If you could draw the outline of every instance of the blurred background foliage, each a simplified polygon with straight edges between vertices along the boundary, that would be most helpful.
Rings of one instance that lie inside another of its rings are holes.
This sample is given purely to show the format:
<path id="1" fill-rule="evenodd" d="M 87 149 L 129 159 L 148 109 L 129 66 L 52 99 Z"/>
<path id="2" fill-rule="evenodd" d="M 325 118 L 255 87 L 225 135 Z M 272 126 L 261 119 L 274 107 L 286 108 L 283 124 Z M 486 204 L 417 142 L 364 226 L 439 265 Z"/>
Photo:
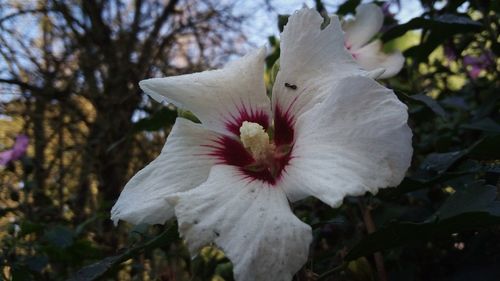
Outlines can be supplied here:
<path id="1" fill-rule="evenodd" d="M 48 0 L 30 1 L 0 0 L 0 151 L 4 151 L 0 160 L 0 278 L 7 280 L 232 280 L 232 264 L 218 249 L 207 247 L 192 260 L 177 233 L 175 221 L 153 226 L 121 224 L 114 228 L 109 219 L 109 210 L 129 178 L 158 154 L 177 116 L 189 117 L 189 113 L 151 101 L 138 89 L 138 82 L 144 78 L 183 74 L 218 67 L 248 46 L 248 38 L 242 28 L 252 12 L 240 13 L 245 1 L 145 0 L 126 1 L 112 0 Z M 386 17 L 381 37 L 387 51 L 402 49 L 407 62 L 399 75 L 384 81 L 409 108 L 415 154 L 410 170 L 400 187 L 382 190 L 379 194 L 347 199 L 342 207 L 334 210 L 313 198 L 293 204 L 294 213 L 313 227 L 314 238 L 308 262 L 293 280 L 498 280 L 500 275 L 500 204 L 498 197 L 500 166 L 499 17 L 500 1 L 421 0 L 422 15 L 399 24 L 394 16 L 400 11 L 402 2 L 376 2 L 383 7 Z M 350 16 L 360 1 L 351 0 L 344 3 L 312 2 L 319 12 Z M 279 39 L 273 36 L 269 38 L 266 81 L 272 82 L 274 64 L 279 56 Z M 284 2 L 262 1 L 262 8 L 268 14 Z M 287 17 L 282 15 L 276 23 L 282 27 Z M 15 143 L 27 136 L 30 145 Z"/>

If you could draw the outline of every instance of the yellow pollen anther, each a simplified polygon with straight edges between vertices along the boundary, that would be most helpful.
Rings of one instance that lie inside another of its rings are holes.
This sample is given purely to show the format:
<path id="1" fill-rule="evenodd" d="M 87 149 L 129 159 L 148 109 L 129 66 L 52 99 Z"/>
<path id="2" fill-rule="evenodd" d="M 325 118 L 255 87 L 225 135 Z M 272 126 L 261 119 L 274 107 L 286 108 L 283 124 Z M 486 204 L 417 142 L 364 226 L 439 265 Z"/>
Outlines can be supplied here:
<path id="1" fill-rule="evenodd" d="M 265 158 L 270 148 L 269 136 L 261 125 L 256 123 L 244 121 L 240 129 L 240 138 L 245 148 L 250 151 L 252 155 L 256 160 L 260 160 Z"/>

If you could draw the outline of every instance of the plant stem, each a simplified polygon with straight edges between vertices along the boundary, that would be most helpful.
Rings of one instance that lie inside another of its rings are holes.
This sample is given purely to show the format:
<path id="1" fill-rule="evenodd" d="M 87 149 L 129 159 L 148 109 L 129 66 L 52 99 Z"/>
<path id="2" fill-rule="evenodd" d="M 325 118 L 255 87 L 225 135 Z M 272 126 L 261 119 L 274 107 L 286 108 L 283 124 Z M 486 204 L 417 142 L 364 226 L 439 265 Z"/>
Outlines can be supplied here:
<path id="1" fill-rule="evenodd" d="M 339 271 L 344 269 L 347 265 L 349 263 L 344 262 L 343 263 L 327 271 L 320 275 L 316 281 L 326 280 L 325 279 L 325 278 Z"/>
<path id="2" fill-rule="evenodd" d="M 366 229 L 368 234 L 375 232 L 376 228 L 371 215 L 371 209 L 370 207 L 366 207 L 364 203 L 363 198 L 359 198 L 361 199 L 358 201 L 360 209 Z M 381 281 L 387 281 L 387 275 L 383 259 L 381 252 L 378 252 L 374 253 L 374 259 L 378 275 L 378 280 Z"/>

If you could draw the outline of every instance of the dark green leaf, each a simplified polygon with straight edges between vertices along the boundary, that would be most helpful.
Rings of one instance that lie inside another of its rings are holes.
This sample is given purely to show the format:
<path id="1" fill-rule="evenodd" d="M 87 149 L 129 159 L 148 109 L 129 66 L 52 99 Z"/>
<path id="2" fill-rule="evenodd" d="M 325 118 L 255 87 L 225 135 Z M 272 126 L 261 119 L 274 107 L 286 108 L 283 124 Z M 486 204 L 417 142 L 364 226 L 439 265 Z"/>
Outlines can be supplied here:
<path id="1" fill-rule="evenodd" d="M 323 13 L 326 12 L 326 9 L 322 1 L 320 0 L 315 0 L 315 3 L 316 9 L 319 13 Z"/>
<path id="2" fill-rule="evenodd" d="M 468 150 L 461 150 L 459 151 L 450 152 L 444 153 L 432 153 L 427 156 L 420 165 L 416 172 L 412 175 L 412 179 L 422 182 L 429 181 L 437 177 L 443 173 L 447 170 L 456 162 L 468 153 Z"/>
<path id="3" fill-rule="evenodd" d="M 456 34 L 479 31 L 483 26 L 479 23 L 472 20 L 467 16 L 463 15 L 447 14 L 443 14 L 431 19 L 421 18 L 416 18 L 403 25 L 398 25 L 388 31 L 382 36 L 382 40 L 385 42 L 397 37 L 401 36 L 410 30 L 419 29 L 424 29 L 428 32 L 421 43 L 421 44 L 408 49 L 403 53 L 407 57 L 413 57 L 417 62 L 426 61 L 432 51 L 440 45 L 446 40 Z"/>
<path id="4" fill-rule="evenodd" d="M 471 149 L 470 153 L 470 157 L 473 158 L 483 160 L 493 160 L 500 159 L 500 134 L 495 136 L 489 136 L 485 138 L 479 143 Z"/>
<path id="5" fill-rule="evenodd" d="M 75 232 L 75 236 L 80 236 L 78 235 L 82 234 L 86 227 L 87 227 L 98 219 L 101 218 L 108 218 L 102 214 L 97 214 L 99 215 L 95 215 L 88 219 L 83 222 L 76 227 Z"/>
<path id="6" fill-rule="evenodd" d="M 451 195 L 448 199 L 434 215 L 430 220 L 434 218 L 441 220 L 446 219 L 465 213 L 482 211 L 491 212 L 490 208 L 499 204 L 495 200 L 497 193 L 496 187 L 482 185 L 479 181 L 464 189 L 458 191 Z M 494 212 L 493 215 L 500 215 Z"/>
<path id="7" fill-rule="evenodd" d="M 25 261 L 26 266 L 32 271 L 39 272 L 40 272 L 47 266 L 49 259 L 48 261 L 48 257 L 44 256 L 35 256 L 31 257 L 28 257 Z"/>
<path id="8" fill-rule="evenodd" d="M 21 222 L 20 227 L 21 230 L 20 233 L 21 236 L 26 235 L 33 233 L 37 233 L 42 231 L 44 228 L 44 226 L 40 224 L 26 220 Z"/>
<path id="9" fill-rule="evenodd" d="M 453 1 L 448 1 L 446 6 L 445 7 L 446 10 L 450 11 L 454 11 L 466 1 L 464 0 L 451 0 Z"/>
<path id="10" fill-rule="evenodd" d="M 72 245 L 74 240 L 74 235 L 72 231 L 68 228 L 63 226 L 58 225 L 46 231 L 44 236 L 47 241 L 54 246 L 61 248 L 66 248 Z"/>
<path id="11" fill-rule="evenodd" d="M 313 228 L 319 227 L 325 225 L 341 225 L 346 223 L 346 218 L 342 216 L 337 216 L 333 218 L 328 220 L 318 221 L 311 223 L 310 223 Z"/>
<path id="12" fill-rule="evenodd" d="M 477 130 L 494 133 L 499 134 L 500 134 L 500 125 L 496 122 L 490 118 L 484 118 L 480 120 L 479 120 L 466 124 L 462 125 L 461 127 L 466 129 Z"/>
<path id="13" fill-rule="evenodd" d="M 378 251 L 392 248 L 417 242 L 424 242 L 432 239 L 437 236 L 449 234 L 479 227 L 483 227 L 500 224 L 500 217 L 486 212 L 474 212 L 472 213 L 466 213 L 437 222 L 423 223 L 399 222 L 394 222 L 367 236 L 361 241 L 353 247 L 345 259 L 352 260 L 362 256 L 368 255 Z"/>
<path id="14" fill-rule="evenodd" d="M 109 270 L 113 267 L 119 264 L 127 259 L 122 255 L 118 255 L 116 256 L 108 257 L 98 262 L 91 265 L 85 267 L 78 271 L 75 276 L 68 280 L 75 281 L 80 281 L 95 280 L 105 274 Z"/>
<path id="15" fill-rule="evenodd" d="M 398 196 L 405 193 L 411 192 L 416 190 L 423 189 L 428 187 L 428 183 L 426 181 L 425 183 L 421 180 L 417 180 L 413 179 L 410 177 L 405 177 L 404 179 L 397 188 L 383 189 L 379 191 L 378 195 L 379 197 L 387 199 Z"/>
<path id="16" fill-rule="evenodd" d="M 215 271 L 217 274 L 224 278 L 224 280 L 231 281 L 229 280 L 234 280 L 233 269 L 232 263 L 228 261 L 228 262 L 218 264 Z"/>
<path id="17" fill-rule="evenodd" d="M 145 131 L 155 131 L 165 127 L 165 126 L 170 125 L 174 123 L 177 116 L 177 111 L 168 107 L 164 107 L 150 116 L 145 118 L 141 119 L 134 124 L 133 130 L 134 132 Z"/>
<path id="18" fill-rule="evenodd" d="M 269 74 L 270 78 L 270 80 L 271 84 L 273 85 L 275 81 L 280 68 L 279 59 L 275 61 L 274 66 L 273 64 L 270 72 Z"/>
<path id="19" fill-rule="evenodd" d="M 474 151 L 479 147 L 486 145 L 483 143 L 489 139 L 487 138 L 483 138 L 473 144 L 469 147 L 465 149 L 457 151 L 442 153 L 432 153 L 427 156 L 422 162 L 416 171 L 411 176 L 412 179 L 421 182 L 429 182 L 435 180 L 443 174 L 455 164 L 465 156 Z"/>
<path id="20" fill-rule="evenodd" d="M 494 87 L 491 89 L 483 92 L 484 98 L 483 102 L 480 104 L 478 106 L 474 111 L 474 117 L 478 120 L 489 116 L 499 111 L 498 110 L 500 99 L 500 95 L 498 94 L 498 90 L 494 89 Z"/>
<path id="21" fill-rule="evenodd" d="M 133 243 L 138 241 L 142 241 L 143 239 L 147 237 L 147 232 L 149 228 L 149 225 L 144 223 L 142 224 L 134 225 L 134 227 L 132 229 L 129 234 L 129 240 Z"/>
<path id="22" fill-rule="evenodd" d="M 288 21 L 289 15 L 278 15 L 278 27 L 280 32 L 283 32 L 284 27 L 287 23 Z"/>
<path id="23" fill-rule="evenodd" d="M 133 257 L 146 250 L 152 249 L 168 245 L 176 240 L 178 236 L 176 227 L 171 227 L 155 237 L 136 246 L 130 248 L 120 254 L 106 258 L 95 263 L 82 268 L 73 276 L 68 280 L 73 281 L 87 281 L 96 280 L 123 262 Z"/>
<path id="24" fill-rule="evenodd" d="M 466 101 L 463 97 L 455 96 L 450 96 L 452 97 L 447 97 L 443 99 L 439 102 L 442 102 L 440 103 L 446 106 L 464 110 L 468 110 L 469 108 L 469 106 Z"/>
<path id="25" fill-rule="evenodd" d="M 361 0 L 351 0 L 347 1 L 341 5 L 339 7 L 336 13 L 336 14 L 341 15 L 352 14 L 355 12 L 355 8 L 361 3 Z"/>
<path id="26" fill-rule="evenodd" d="M 280 44 L 276 37 L 272 36 L 271 35 L 268 39 L 271 46 L 272 47 L 271 52 L 266 58 L 266 67 L 269 69 L 273 67 L 279 60 L 280 52 Z"/>
<path id="27" fill-rule="evenodd" d="M 420 102 L 424 104 L 428 107 L 435 113 L 440 116 L 446 119 L 447 118 L 447 114 L 445 111 L 437 101 L 428 96 L 424 94 L 415 94 L 417 95 L 412 95 L 408 96 L 409 99 Z"/>
<path id="28" fill-rule="evenodd" d="M 469 17 L 466 15 L 447 14 L 443 14 L 437 16 L 433 18 L 433 21 L 438 24 L 446 24 L 454 27 L 458 27 L 465 28 L 463 27 L 474 28 L 481 28 L 482 24 L 478 22 L 473 20 Z"/>
<path id="29" fill-rule="evenodd" d="M 12 278 L 11 280 L 14 281 L 30 281 L 34 280 L 33 276 L 32 276 L 27 268 L 23 266 L 22 266 L 17 265 L 13 266 L 11 270 Z"/>
<path id="30" fill-rule="evenodd" d="M 463 190 L 459 190 L 447 200 L 437 212 L 424 222 L 419 223 L 407 222 L 393 222 L 366 237 L 353 247 L 346 257 L 346 260 L 352 260 L 381 250 L 388 249 L 417 242 L 422 242 L 433 239 L 436 236 L 445 235 L 470 229 L 500 224 L 500 202 L 495 201 L 497 192 L 495 187 L 475 184 Z"/>
<path id="31" fill-rule="evenodd" d="M 407 23 L 395 26 L 382 35 L 382 40 L 385 42 L 400 36 L 404 35 L 407 31 L 412 30 L 425 28 L 426 29 L 438 31 L 447 30 L 453 32 L 450 34 L 442 34 L 442 37 L 450 36 L 456 33 L 462 33 L 481 30 L 482 25 L 478 22 L 474 21 L 465 15 L 443 14 L 431 19 L 422 18 L 422 17 L 412 19 Z"/>

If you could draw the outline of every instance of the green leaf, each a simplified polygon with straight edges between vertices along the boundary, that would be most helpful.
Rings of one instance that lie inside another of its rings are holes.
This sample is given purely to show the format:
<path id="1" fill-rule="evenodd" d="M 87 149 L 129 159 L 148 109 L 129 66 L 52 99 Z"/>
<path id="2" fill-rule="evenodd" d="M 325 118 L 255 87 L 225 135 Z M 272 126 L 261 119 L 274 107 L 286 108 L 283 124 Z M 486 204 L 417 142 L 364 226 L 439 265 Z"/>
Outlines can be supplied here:
<path id="1" fill-rule="evenodd" d="M 30 281 L 35 280 L 26 267 L 18 265 L 13 265 L 11 271 L 12 281 Z"/>
<path id="2" fill-rule="evenodd" d="M 471 122 L 471 123 L 461 125 L 461 127 L 466 129 L 483 131 L 498 134 L 500 134 L 500 125 L 496 122 L 490 118 L 483 118 L 483 119 Z"/>
<path id="3" fill-rule="evenodd" d="M 440 34 L 445 38 L 457 33 L 463 33 L 480 30 L 482 27 L 481 23 L 474 21 L 465 15 L 443 14 L 444 15 L 439 15 L 431 19 L 422 18 L 422 17 L 415 18 L 404 24 L 395 26 L 382 35 L 381 39 L 385 42 L 404 35 L 407 31 L 425 28 L 434 31 L 438 31 L 447 30 L 451 32 L 447 34 Z"/>
<path id="4" fill-rule="evenodd" d="M 396 188 L 383 189 L 376 195 L 379 197 L 387 199 L 396 197 L 406 193 L 421 189 L 427 188 L 429 185 L 428 183 L 423 181 L 422 179 L 418 180 L 414 179 L 410 177 L 405 177 L 398 187 Z"/>
<path id="5" fill-rule="evenodd" d="M 315 2 L 316 10 L 320 13 L 322 13 L 326 11 L 326 9 L 322 1 L 320 0 L 315 0 Z"/>
<path id="6" fill-rule="evenodd" d="M 134 243 L 135 242 L 141 241 L 145 238 L 147 237 L 147 232 L 149 228 L 149 225 L 144 223 L 136 225 L 134 225 L 134 226 L 131 231 L 130 230 L 129 237 L 130 241 Z"/>
<path id="7" fill-rule="evenodd" d="M 424 242 L 432 239 L 436 237 L 475 228 L 500 224 L 500 217 L 492 215 L 486 212 L 474 212 L 472 213 L 466 213 L 447 219 L 438 222 L 426 223 L 396 222 L 391 223 L 385 227 L 367 236 L 351 249 L 351 250 L 345 258 L 347 260 L 352 260 L 362 256 L 366 256 L 375 252 L 405 245 L 417 242 Z"/>
<path id="8" fill-rule="evenodd" d="M 222 277 L 223 277 L 223 279 L 228 281 L 233 280 L 234 280 L 233 275 L 234 277 L 233 270 L 233 266 L 231 262 L 229 261 L 227 262 L 221 263 L 216 266 L 215 272 Z"/>
<path id="9" fill-rule="evenodd" d="M 74 241 L 74 233 L 68 228 L 63 226 L 59 226 L 59 225 L 52 228 L 45 232 L 44 238 L 51 244 L 54 246 L 61 248 L 66 248 L 72 245 Z"/>
<path id="10" fill-rule="evenodd" d="M 133 130 L 134 132 L 147 131 L 156 131 L 168 125 L 172 125 L 177 117 L 177 111 L 168 107 L 164 107 L 153 114 L 149 117 L 141 119 L 134 124 Z"/>
<path id="11" fill-rule="evenodd" d="M 339 7 L 336 13 L 337 14 L 339 15 L 354 14 L 355 10 L 355 9 L 361 2 L 361 0 L 351 0 L 347 1 L 341 5 Z"/>
<path id="12" fill-rule="evenodd" d="M 24 262 L 26 265 L 31 271 L 40 272 L 46 267 L 49 261 L 48 257 L 46 256 L 34 256 L 26 258 Z"/>
<path id="13" fill-rule="evenodd" d="M 498 112 L 498 104 L 500 100 L 500 95 L 498 95 L 498 92 L 495 87 L 491 87 L 493 88 L 481 90 L 483 95 L 484 95 L 484 99 L 483 100 L 474 111 L 474 118 L 478 120 L 490 116 L 495 116 L 495 112 Z"/>
<path id="14" fill-rule="evenodd" d="M 123 255 L 118 255 L 116 256 L 108 257 L 98 262 L 83 268 L 76 273 L 77 274 L 70 279 L 70 281 L 80 281 L 95 280 L 102 276 L 108 271 L 118 264 L 126 260 Z"/>
<path id="15" fill-rule="evenodd" d="M 489 136 L 485 138 L 479 143 L 471 149 L 470 153 L 470 157 L 473 158 L 483 160 L 495 160 L 500 159 L 500 134 L 495 136 Z"/>
<path id="16" fill-rule="evenodd" d="M 382 36 L 382 40 L 386 42 L 394 38 L 401 36 L 410 30 L 421 29 L 428 31 L 428 33 L 425 33 L 424 40 L 418 45 L 408 49 L 403 53 L 407 57 L 411 57 L 415 58 L 416 62 L 426 61 L 433 50 L 443 43 L 446 40 L 452 37 L 456 34 L 471 32 L 477 32 L 482 29 L 482 25 L 478 22 L 474 21 L 467 16 L 463 15 L 449 14 L 442 14 L 431 19 L 421 18 L 416 18 L 405 24 L 398 25 L 388 31 Z"/>
<path id="17" fill-rule="evenodd" d="M 277 59 L 271 69 L 270 76 L 270 81 L 271 85 L 274 85 L 275 80 L 279 71 L 280 66 L 279 62 L 279 58 L 278 61 Z"/>
<path id="18" fill-rule="evenodd" d="M 441 117 L 442 117 L 447 120 L 448 115 L 438 102 L 430 97 L 424 94 L 418 94 L 414 95 L 411 95 L 407 97 L 410 99 L 424 104 L 428 107 L 435 113 Z"/>
<path id="19" fill-rule="evenodd" d="M 432 153 L 427 156 L 422 162 L 417 170 L 411 177 L 413 179 L 421 182 L 425 182 L 430 181 L 436 178 L 442 174 L 446 171 L 455 163 L 468 153 L 468 150 L 462 150 L 458 151 L 443 153 Z"/>
<path id="20" fill-rule="evenodd" d="M 195 123 L 201 123 L 201 121 L 190 111 L 181 109 L 177 109 L 177 112 L 178 116 L 189 120 Z"/>
<path id="21" fill-rule="evenodd" d="M 37 233 L 43 231 L 44 227 L 42 224 L 35 223 L 27 220 L 25 220 L 21 222 L 20 227 L 21 230 L 20 233 L 21 236 L 27 235 L 33 233 Z"/>
<path id="22" fill-rule="evenodd" d="M 81 223 L 76 227 L 75 232 L 75 236 L 78 236 L 82 234 L 85 229 L 86 228 L 98 219 L 108 218 L 107 217 L 107 216 L 103 214 L 97 214 L 95 215 Z"/>
<path id="23" fill-rule="evenodd" d="M 125 261 L 136 256 L 140 253 L 148 250 L 160 247 L 166 246 L 178 239 L 177 228 L 173 227 L 172 226 L 155 237 L 128 249 L 122 253 L 114 256 L 108 257 L 93 264 L 86 266 L 81 269 L 68 280 L 71 281 L 87 281 L 96 280 Z"/>
<path id="24" fill-rule="evenodd" d="M 494 201 L 498 192 L 495 187 L 482 185 L 479 181 L 463 189 L 458 191 L 451 195 L 430 220 L 437 219 L 441 220 L 450 218 L 465 213 L 483 211 L 489 212 L 495 215 L 500 216 L 494 209 L 500 202 Z"/>
<path id="25" fill-rule="evenodd" d="M 456 191 L 456 193 L 447 200 L 437 212 L 425 221 L 420 223 L 406 222 L 392 222 L 373 233 L 367 236 L 352 248 L 345 259 L 349 261 L 375 252 L 413 243 L 431 240 L 437 236 L 447 235 L 466 230 L 500 224 L 500 201 L 495 201 L 496 195 L 496 188 L 492 186 L 482 186 L 475 184 L 468 188 Z"/>
<path id="26" fill-rule="evenodd" d="M 451 167 L 465 156 L 475 151 L 479 148 L 485 145 L 485 141 L 489 138 L 483 138 L 473 144 L 469 147 L 465 149 L 451 152 L 441 153 L 432 153 L 428 155 L 422 162 L 416 171 L 411 175 L 410 179 L 423 183 L 430 182 L 438 178 L 451 168 Z"/>
<path id="27" fill-rule="evenodd" d="M 374 273 L 372 267 L 370 263 L 366 258 L 362 257 L 359 258 L 351 261 L 347 264 L 348 276 L 350 276 L 349 280 L 362 280 L 371 281 L 375 280 L 374 277 Z"/>
<path id="28" fill-rule="evenodd" d="M 269 43 L 271 46 L 271 52 L 266 58 L 266 67 L 269 69 L 273 68 L 278 62 L 279 61 L 280 53 L 280 43 L 276 37 L 272 36 L 271 36 L 269 37 L 268 38 Z"/>
<path id="29" fill-rule="evenodd" d="M 288 19 L 290 15 L 278 15 L 278 27 L 280 32 L 283 32 L 284 26 L 288 23 Z"/>

